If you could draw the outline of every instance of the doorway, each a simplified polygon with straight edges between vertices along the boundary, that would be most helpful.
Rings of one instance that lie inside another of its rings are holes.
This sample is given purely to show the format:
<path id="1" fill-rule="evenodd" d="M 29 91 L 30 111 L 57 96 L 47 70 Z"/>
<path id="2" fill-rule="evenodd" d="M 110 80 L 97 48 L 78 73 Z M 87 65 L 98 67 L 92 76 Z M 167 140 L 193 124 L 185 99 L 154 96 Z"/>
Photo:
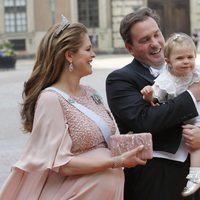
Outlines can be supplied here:
<path id="1" fill-rule="evenodd" d="M 189 0 L 169 0 L 165 1 L 161 0 L 148 0 L 148 7 L 149 7 L 154 10 L 160 15 L 161 21 L 161 29 L 163 34 L 165 38 L 168 38 L 170 34 L 174 33 L 175 32 L 183 32 L 189 35 L 191 35 L 190 30 L 190 4 Z"/>

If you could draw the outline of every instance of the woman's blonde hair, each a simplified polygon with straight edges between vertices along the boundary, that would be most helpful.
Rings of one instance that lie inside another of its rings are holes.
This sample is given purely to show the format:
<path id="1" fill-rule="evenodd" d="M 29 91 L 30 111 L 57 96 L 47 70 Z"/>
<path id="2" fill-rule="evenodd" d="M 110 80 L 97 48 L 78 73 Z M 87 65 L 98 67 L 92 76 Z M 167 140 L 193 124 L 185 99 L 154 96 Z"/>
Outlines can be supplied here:
<path id="1" fill-rule="evenodd" d="M 164 54 L 165 58 L 169 59 L 173 48 L 178 45 L 180 45 L 186 47 L 192 47 L 195 53 L 195 57 L 196 55 L 196 47 L 191 37 L 188 35 L 184 33 L 175 33 L 171 35 L 168 39 L 165 44 L 164 50 Z"/>
<path id="2" fill-rule="evenodd" d="M 53 25 L 47 32 L 41 41 L 36 55 L 36 59 L 32 73 L 29 79 L 24 84 L 24 89 L 22 94 L 23 100 L 22 108 L 21 113 L 22 123 L 24 131 L 31 132 L 32 130 L 34 114 L 36 102 L 41 91 L 47 87 L 55 83 L 59 78 L 62 72 L 66 66 L 69 66 L 69 62 L 65 58 L 65 52 L 68 51 L 75 53 L 78 51 L 82 44 L 82 37 L 87 33 L 87 29 L 83 24 L 79 23 L 73 23 L 63 30 L 60 35 L 56 36 L 56 32 L 58 29 L 60 24 Z"/>

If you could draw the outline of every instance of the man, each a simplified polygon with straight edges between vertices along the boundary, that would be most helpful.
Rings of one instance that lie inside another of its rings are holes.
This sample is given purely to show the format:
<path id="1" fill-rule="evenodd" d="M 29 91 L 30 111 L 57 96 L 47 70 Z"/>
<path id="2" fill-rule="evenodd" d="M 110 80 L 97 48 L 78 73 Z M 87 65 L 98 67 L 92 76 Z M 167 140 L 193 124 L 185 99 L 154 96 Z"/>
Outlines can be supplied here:
<path id="1" fill-rule="evenodd" d="M 148 8 L 143 8 L 124 17 L 120 25 L 120 33 L 125 43 L 126 48 L 134 58 L 132 62 L 124 67 L 109 74 L 106 81 L 106 88 L 108 104 L 114 116 L 121 134 L 124 134 L 130 131 L 137 133 L 142 132 L 150 132 L 153 138 L 154 158 L 148 161 L 147 165 L 124 170 L 125 174 L 125 200 L 183 200 L 181 194 L 186 182 L 185 178 L 188 173 L 189 165 L 189 161 L 188 154 L 182 140 L 182 127 L 183 122 L 198 115 L 195 105 L 196 101 L 200 101 L 200 84 L 193 85 L 190 90 L 185 92 L 174 99 L 170 100 L 166 103 L 155 107 L 151 106 L 143 100 L 140 90 L 145 86 L 153 84 L 154 75 L 161 70 L 164 64 L 164 56 L 163 52 L 164 44 L 164 39 L 159 27 L 159 17 Z"/>

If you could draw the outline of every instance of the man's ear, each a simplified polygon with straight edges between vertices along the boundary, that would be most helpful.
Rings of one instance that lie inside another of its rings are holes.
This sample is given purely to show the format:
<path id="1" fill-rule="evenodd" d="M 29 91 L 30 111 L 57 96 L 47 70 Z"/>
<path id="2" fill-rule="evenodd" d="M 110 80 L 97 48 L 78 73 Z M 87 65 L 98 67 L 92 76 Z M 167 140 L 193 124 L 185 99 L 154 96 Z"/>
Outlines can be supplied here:
<path id="1" fill-rule="evenodd" d="M 70 51 L 66 51 L 64 55 L 66 60 L 70 63 L 72 62 L 72 52 Z"/>
<path id="2" fill-rule="evenodd" d="M 125 46 L 127 50 L 128 50 L 130 54 L 133 54 L 133 48 L 131 44 L 127 43 L 125 43 Z"/>

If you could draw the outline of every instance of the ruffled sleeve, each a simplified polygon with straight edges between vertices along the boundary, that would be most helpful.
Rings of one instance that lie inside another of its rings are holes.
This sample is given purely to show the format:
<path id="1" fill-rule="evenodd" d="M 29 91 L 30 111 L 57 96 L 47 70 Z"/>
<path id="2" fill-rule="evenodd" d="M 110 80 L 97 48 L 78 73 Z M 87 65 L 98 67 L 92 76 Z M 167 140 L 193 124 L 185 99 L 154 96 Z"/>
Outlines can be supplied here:
<path id="1" fill-rule="evenodd" d="M 175 85 L 172 80 L 170 73 L 166 70 L 164 72 L 155 79 L 155 83 L 153 85 L 154 97 L 157 98 L 160 103 L 166 102 L 168 99 L 173 98 L 175 97 L 177 92 L 176 89 Z"/>
<path id="2" fill-rule="evenodd" d="M 58 172 L 60 166 L 64 165 L 70 161 L 73 155 L 70 151 L 71 150 L 72 142 L 70 137 L 68 133 L 68 126 L 65 122 L 63 114 L 63 110 L 58 97 L 55 93 L 48 91 L 42 92 L 38 99 L 38 100 L 35 112 L 33 127 L 30 137 L 26 145 L 22 155 L 19 161 L 13 166 L 29 172 L 34 171 L 38 171 L 47 169 L 51 169 Z"/>
<path id="3" fill-rule="evenodd" d="M 198 65 L 197 64 L 196 69 L 194 72 L 193 81 L 194 83 L 199 82 L 200 82 L 200 66 Z"/>

